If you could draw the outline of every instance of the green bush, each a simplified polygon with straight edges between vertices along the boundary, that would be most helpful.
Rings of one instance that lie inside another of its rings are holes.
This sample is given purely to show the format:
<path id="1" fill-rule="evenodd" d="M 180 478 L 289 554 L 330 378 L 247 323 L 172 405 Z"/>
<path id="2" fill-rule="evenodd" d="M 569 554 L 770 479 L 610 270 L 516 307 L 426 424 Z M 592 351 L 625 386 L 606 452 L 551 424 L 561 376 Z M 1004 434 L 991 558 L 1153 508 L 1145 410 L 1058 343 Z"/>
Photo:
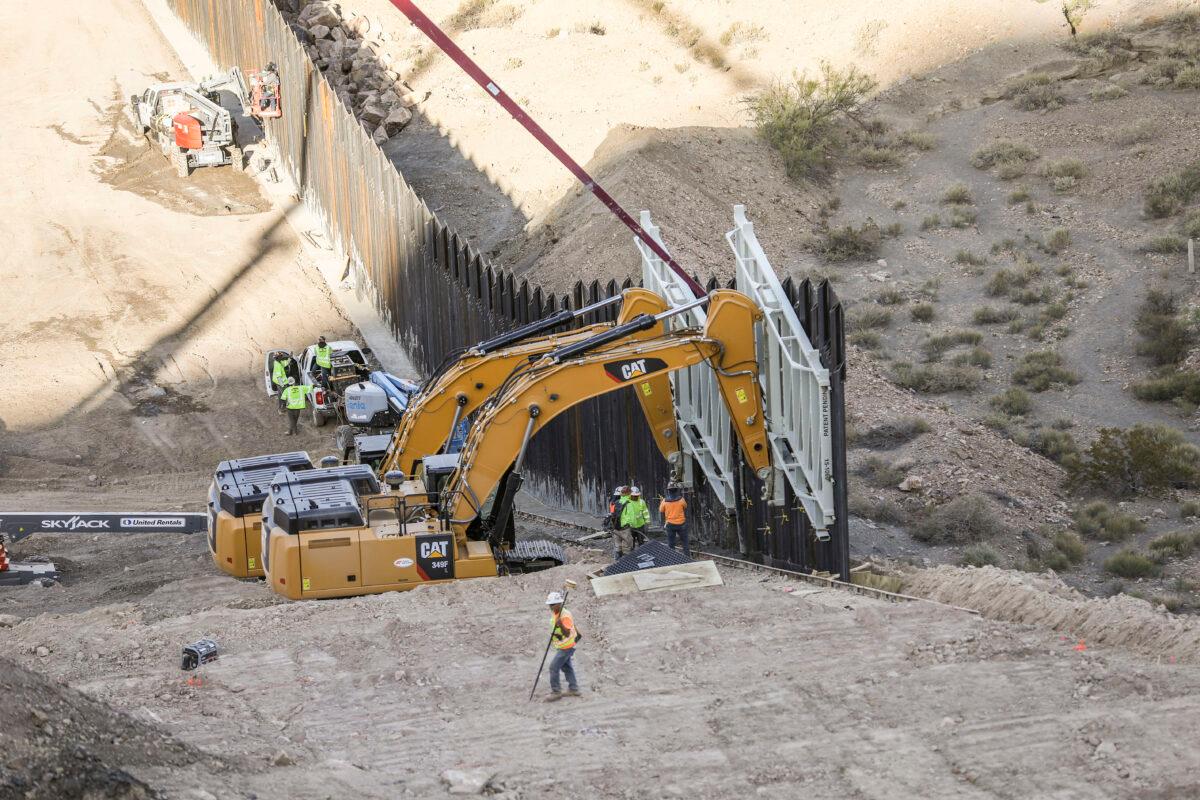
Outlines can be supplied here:
<path id="1" fill-rule="evenodd" d="M 1069 230 L 1062 227 L 1057 227 L 1046 233 L 1042 246 L 1045 251 L 1051 254 L 1056 255 L 1068 247 L 1071 243 L 1071 235 Z"/>
<path id="2" fill-rule="evenodd" d="M 931 430 L 929 423 L 920 417 L 907 416 L 881 423 L 859 435 L 855 443 L 858 446 L 874 449 L 893 449 L 912 440 Z"/>
<path id="3" fill-rule="evenodd" d="M 1058 531 L 1053 538 L 1053 542 L 1055 549 L 1062 553 L 1071 564 L 1077 564 L 1082 562 L 1086 555 L 1086 546 L 1078 535 L 1069 531 Z"/>
<path id="4" fill-rule="evenodd" d="M 1184 208 L 1200 190 L 1200 161 L 1196 161 L 1174 174 L 1151 181 L 1146 187 L 1144 195 L 1144 212 L 1148 218 L 1163 218 L 1173 216 Z"/>
<path id="5" fill-rule="evenodd" d="M 892 313 L 886 309 L 870 306 L 855 306 L 849 311 L 847 328 L 851 332 L 869 331 L 888 327 L 892 320 Z"/>
<path id="6" fill-rule="evenodd" d="M 957 346 L 966 345 L 979 345 L 982 340 L 982 334 L 977 331 L 969 330 L 957 330 L 931 337 L 923 343 L 922 348 L 927 361 L 937 361 L 949 350 Z"/>
<path id="7" fill-rule="evenodd" d="M 1021 389 L 1014 387 L 991 398 L 989 402 L 991 406 L 1006 415 L 1011 416 L 1024 416 L 1032 410 L 1032 401 L 1029 395 Z"/>
<path id="8" fill-rule="evenodd" d="M 1078 384 L 1080 377 L 1064 366 L 1062 356 L 1052 351 L 1035 351 L 1025 355 L 1011 377 L 1014 383 L 1036 392 L 1042 392 L 1057 386 L 1064 386 Z"/>
<path id="9" fill-rule="evenodd" d="M 849 510 L 852 515 L 878 522 L 893 525 L 902 525 L 907 523 L 909 517 L 903 507 L 890 499 L 874 497 L 863 492 L 851 490 L 848 496 L 848 502 Z"/>
<path id="10" fill-rule="evenodd" d="M 874 300 L 877 304 L 889 306 L 905 303 L 907 299 L 904 294 L 895 288 L 887 288 L 879 292 L 875 295 Z"/>
<path id="11" fill-rule="evenodd" d="M 1200 477 L 1200 450 L 1186 441 L 1180 432 L 1162 425 L 1140 424 L 1128 429 L 1101 428 L 1097 437 L 1085 452 L 1079 464 L 1072 471 L 1072 482 L 1078 486 L 1119 495 L 1130 495 L 1173 488 L 1193 488 Z"/>
<path id="12" fill-rule="evenodd" d="M 1037 429 L 1030 434 L 1027 446 L 1034 451 L 1057 463 L 1064 464 L 1071 464 L 1078 459 L 1078 448 L 1072 435 L 1065 431 L 1056 430 L 1049 427 L 1042 427 Z"/>
<path id="13" fill-rule="evenodd" d="M 1020 316 L 1020 311 L 1010 307 L 999 308 L 988 306 L 975 309 L 972 319 L 977 324 L 997 324 L 1010 322 L 1016 319 Z"/>
<path id="14" fill-rule="evenodd" d="M 854 259 L 867 260 L 876 257 L 884 235 L 878 225 L 869 220 L 858 228 L 848 225 L 829 229 L 822 244 L 822 254 L 827 260 L 836 262 Z"/>
<path id="15" fill-rule="evenodd" d="M 1143 530 L 1145 526 L 1137 518 L 1119 511 L 1103 501 L 1095 501 L 1077 510 L 1074 515 L 1076 529 L 1082 536 L 1094 539 L 1110 541 L 1122 541 Z"/>
<path id="16" fill-rule="evenodd" d="M 929 215 L 924 218 L 921 224 L 920 229 L 923 231 L 933 229 L 939 227 L 941 224 L 941 218 L 937 215 Z"/>
<path id="17" fill-rule="evenodd" d="M 1179 514 L 1182 519 L 1200 517 L 1200 502 L 1194 501 L 1186 501 L 1180 504 Z"/>
<path id="18" fill-rule="evenodd" d="M 821 63 L 818 76 L 796 75 L 790 84 L 778 83 L 749 97 L 746 103 L 752 119 L 760 135 L 783 156 L 787 174 L 794 179 L 802 179 L 828 168 L 830 156 L 838 149 L 842 141 L 841 129 L 847 119 L 856 112 L 876 85 L 874 80 L 853 67 L 841 71 L 827 63 Z"/>
<path id="19" fill-rule="evenodd" d="M 930 364 L 915 366 L 905 361 L 894 364 L 892 380 L 898 386 L 926 394 L 941 394 L 959 391 L 973 391 L 979 386 L 983 376 L 977 368 L 965 366 Z"/>
<path id="20" fill-rule="evenodd" d="M 980 494 L 970 494 L 960 496 L 935 508 L 918 521 L 913 528 L 912 535 L 920 541 L 937 544 L 976 542 L 988 540 L 1007 532 L 1007 528 L 1000 516 L 993 501 Z"/>
<path id="21" fill-rule="evenodd" d="M 1137 348 L 1138 353 L 1149 358 L 1157 365 L 1172 365 L 1183 361 L 1189 353 L 1195 338 L 1191 330 L 1180 318 L 1178 299 L 1173 293 L 1152 287 L 1148 292 L 1137 312 L 1134 323 L 1134 328 L 1141 338 Z"/>
<path id="22" fill-rule="evenodd" d="M 985 369 L 991 368 L 992 362 L 992 357 L 989 351 L 985 348 L 981 346 L 976 346 L 967 352 L 956 354 L 950 363 L 961 366 L 966 365 L 970 365 Z"/>
<path id="23" fill-rule="evenodd" d="M 929 303 L 922 303 L 910 307 L 910 314 L 912 319 L 917 322 L 926 323 L 933 321 L 935 317 L 935 309 L 933 305 Z"/>
<path id="24" fill-rule="evenodd" d="M 906 471 L 896 468 L 893 464 L 878 456 L 873 455 L 866 458 L 856 470 L 856 474 L 864 478 L 870 485 L 878 487 L 894 487 L 906 477 Z"/>
<path id="25" fill-rule="evenodd" d="M 972 195 L 969 188 L 965 184 L 959 183 L 950 186 L 945 190 L 941 198 L 941 203 L 953 205 L 960 204 L 970 204 L 973 202 Z"/>
<path id="26" fill-rule="evenodd" d="M 991 566 L 998 566 L 1000 562 L 1000 558 L 996 551 L 987 545 L 981 544 L 974 545 L 964 550 L 963 554 L 959 561 L 959 565 L 964 566 L 976 567 Z"/>
<path id="27" fill-rule="evenodd" d="M 1184 239 L 1200 239 L 1200 211 L 1189 213 L 1179 224 L 1178 229 Z"/>
<path id="28" fill-rule="evenodd" d="M 1185 558 L 1192 554 L 1196 547 L 1199 539 L 1197 532 L 1189 531 L 1173 531 L 1153 539 L 1149 544 L 1149 548 L 1153 555 L 1164 560 L 1168 558 Z"/>
<path id="29" fill-rule="evenodd" d="M 1105 560 L 1104 569 L 1108 572 L 1123 578 L 1132 579 L 1156 576 L 1159 572 L 1159 567 L 1154 561 L 1132 550 L 1124 550 Z"/>
<path id="30" fill-rule="evenodd" d="M 1200 405 L 1200 373 L 1189 370 L 1174 371 L 1162 372 L 1155 377 L 1135 382 L 1131 385 L 1132 394 L 1138 399 L 1150 402 L 1182 402 L 1193 406 Z"/>
<path id="31" fill-rule="evenodd" d="M 972 165 L 979 169 L 998 168 L 998 174 L 1002 179 L 1009 180 L 1024 174 L 1026 163 L 1036 160 L 1039 156 L 1038 152 L 1028 144 L 1006 140 L 998 140 L 976 150 L 971 159 Z"/>
<path id="32" fill-rule="evenodd" d="M 977 256 L 966 249 L 957 251 L 954 259 L 956 263 L 977 266 L 983 265 L 987 263 L 987 259 L 981 256 Z"/>

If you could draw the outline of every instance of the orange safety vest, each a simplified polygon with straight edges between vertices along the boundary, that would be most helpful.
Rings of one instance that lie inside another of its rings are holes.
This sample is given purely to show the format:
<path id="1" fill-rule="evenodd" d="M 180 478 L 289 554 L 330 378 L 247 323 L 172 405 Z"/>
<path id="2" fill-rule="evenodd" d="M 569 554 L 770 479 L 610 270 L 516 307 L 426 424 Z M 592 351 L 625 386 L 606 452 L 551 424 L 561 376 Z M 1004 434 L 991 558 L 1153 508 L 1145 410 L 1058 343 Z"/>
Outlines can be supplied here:
<path id="1" fill-rule="evenodd" d="M 554 616 L 554 628 L 552 634 L 552 641 L 555 649 L 562 650 L 572 649 L 576 646 L 577 632 L 571 613 L 564 608 L 559 614 Z"/>

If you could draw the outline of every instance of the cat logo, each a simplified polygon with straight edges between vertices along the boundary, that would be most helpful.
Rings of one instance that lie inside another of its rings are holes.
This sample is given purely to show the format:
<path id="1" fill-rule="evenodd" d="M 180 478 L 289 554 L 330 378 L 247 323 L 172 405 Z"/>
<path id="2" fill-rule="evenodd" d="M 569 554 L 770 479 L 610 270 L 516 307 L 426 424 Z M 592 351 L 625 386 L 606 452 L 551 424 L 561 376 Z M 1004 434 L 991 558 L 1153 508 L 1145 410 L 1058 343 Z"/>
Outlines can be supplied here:
<path id="1" fill-rule="evenodd" d="M 640 359 L 629 359 L 603 364 L 605 372 L 617 383 L 624 383 L 655 372 L 665 369 L 667 365 L 662 359 L 654 358 L 642 358 Z"/>
<path id="2" fill-rule="evenodd" d="M 444 543 L 439 541 L 432 542 L 425 542 L 421 543 L 421 558 L 426 559 L 439 559 L 447 557 L 442 550 Z"/>
<path id="3" fill-rule="evenodd" d="M 454 547 L 452 538 L 445 534 L 433 534 L 435 535 L 418 536 L 416 544 L 416 568 L 418 577 L 422 580 L 440 580 L 454 578 Z"/>

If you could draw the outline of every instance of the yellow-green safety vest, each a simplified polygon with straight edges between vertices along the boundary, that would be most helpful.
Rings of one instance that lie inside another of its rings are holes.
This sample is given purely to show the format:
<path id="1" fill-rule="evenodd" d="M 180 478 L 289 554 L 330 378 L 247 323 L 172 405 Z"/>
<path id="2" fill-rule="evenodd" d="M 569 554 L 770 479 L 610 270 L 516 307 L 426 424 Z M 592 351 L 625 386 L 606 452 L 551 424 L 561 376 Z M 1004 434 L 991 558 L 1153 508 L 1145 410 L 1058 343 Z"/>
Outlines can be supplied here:
<path id="1" fill-rule="evenodd" d="M 330 369 L 332 365 L 331 359 L 332 357 L 332 348 L 327 345 L 323 348 L 318 345 L 315 349 L 315 363 L 319 366 L 326 369 Z"/>
<path id="2" fill-rule="evenodd" d="M 290 385 L 282 391 L 283 398 L 286 403 L 289 410 L 301 410 L 305 409 L 307 404 L 306 400 L 307 394 L 313 387 L 309 385 Z"/>
<path id="3" fill-rule="evenodd" d="M 283 386 L 287 384 L 288 375 L 287 373 L 288 361 L 285 359 L 278 359 L 273 362 L 272 373 L 272 379 L 274 384 L 278 386 Z"/>

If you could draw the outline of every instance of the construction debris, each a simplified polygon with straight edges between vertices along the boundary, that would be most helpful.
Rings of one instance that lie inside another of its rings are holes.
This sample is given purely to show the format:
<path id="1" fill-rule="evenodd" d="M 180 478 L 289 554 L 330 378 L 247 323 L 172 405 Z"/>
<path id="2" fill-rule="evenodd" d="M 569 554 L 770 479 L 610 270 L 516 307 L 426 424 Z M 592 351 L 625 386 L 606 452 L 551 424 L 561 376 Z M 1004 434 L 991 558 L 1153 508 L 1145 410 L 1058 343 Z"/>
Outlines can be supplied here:
<path id="1" fill-rule="evenodd" d="M 643 592 L 700 588 L 723 585 L 723 581 L 713 561 L 698 561 L 679 565 L 672 565 L 593 578 L 591 582 L 594 594 L 598 597 Z"/>

